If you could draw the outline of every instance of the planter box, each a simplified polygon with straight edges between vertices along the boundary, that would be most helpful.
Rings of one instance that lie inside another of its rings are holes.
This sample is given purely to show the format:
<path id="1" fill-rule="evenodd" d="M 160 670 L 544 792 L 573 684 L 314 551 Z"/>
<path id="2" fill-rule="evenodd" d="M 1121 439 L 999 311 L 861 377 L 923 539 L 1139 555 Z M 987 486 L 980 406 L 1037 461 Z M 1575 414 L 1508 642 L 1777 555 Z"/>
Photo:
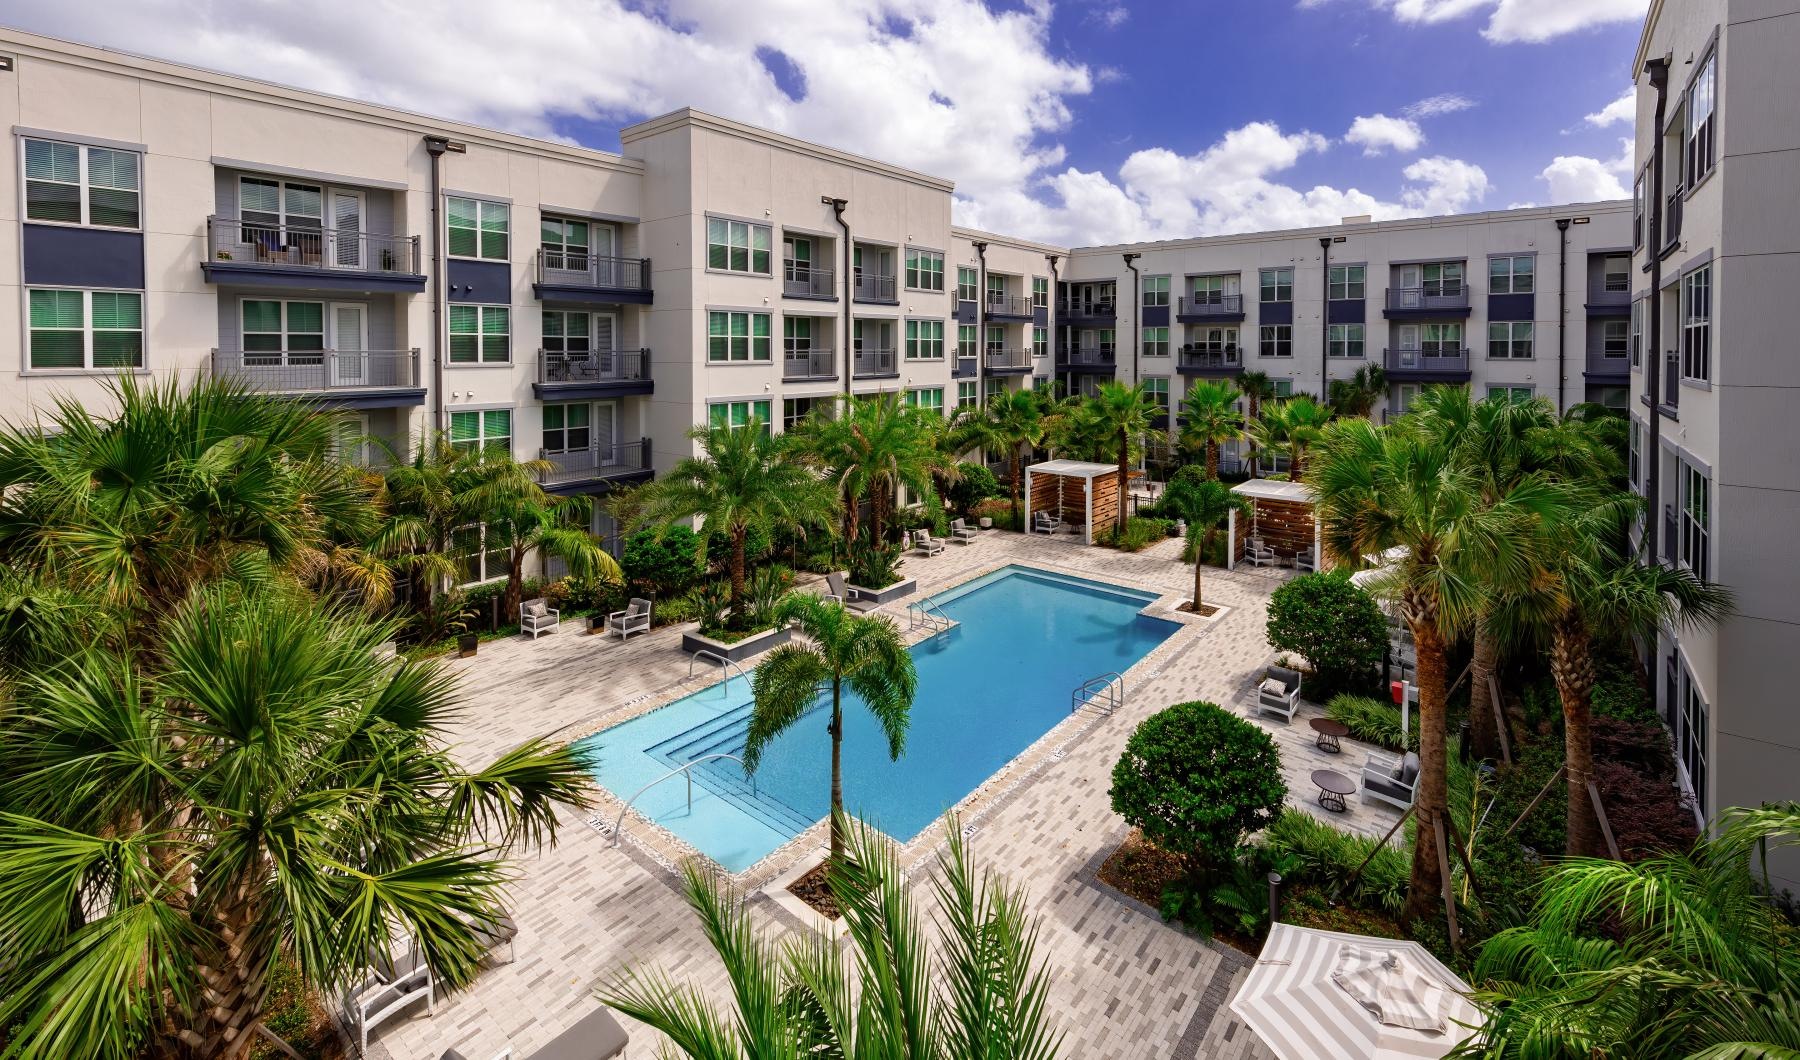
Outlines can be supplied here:
<path id="1" fill-rule="evenodd" d="M 852 585 L 847 587 L 852 598 L 851 603 L 860 606 L 879 606 L 913 594 L 917 591 L 917 584 L 915 579 L 906 579 L 879 590 L 870 589 Z"/>
<path id="2" fill-rule="evenodd" d="M 690 653 L 704 650 L 723 657 L 733 662 L 739 662 L 790 641 L 792 637 L 792 627 L 784 626 L 751 635 L 732 643 L 721 642 L 694 632 L 683 632 L 681 650 Z"/>

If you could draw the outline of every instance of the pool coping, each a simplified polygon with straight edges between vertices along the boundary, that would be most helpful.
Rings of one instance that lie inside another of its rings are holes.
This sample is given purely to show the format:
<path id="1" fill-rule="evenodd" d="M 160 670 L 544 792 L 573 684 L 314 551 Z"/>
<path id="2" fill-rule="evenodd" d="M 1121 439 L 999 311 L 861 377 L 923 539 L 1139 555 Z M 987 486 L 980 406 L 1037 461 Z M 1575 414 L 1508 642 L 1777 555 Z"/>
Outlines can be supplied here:
<path id="1" fill-rule="evenodd" d="M 618 817 L 623 799 L 590 778 L 596 812 L 585 823 L 610 840 L 631 845 L 676 877 L 681 863 L 697 859 L 744 893 L 783 890 L 775 881 L 792 878 L 809 865 L 828 841 L 828 820 L 820 819 L 739 872 L 732 872 L 683 839 L 633 809 L 627 813 L 621 836 L 613 837 L 612 821 Z M 946 822 L 954 820 L 965 838 L 974 835 L 986 818 L 1067 757 L 1074 744 L 1112 716 L 1085 710 L 1063 718 L 960 799 L 948 812 L 907 842 L 890 837 L 903 870 L 947 848 Z M 983 566 L 925 595 L 935 601 L 1007 568 L 1016 567 L 1155 597 L 1138 614 L 1171 622 L 1180 628 L 1122 673 L 1128 688 L 1143 678 L 1159 676 L 1162 664 L 1212 632 L 1234 608 L 1221 607 L 1213 616 L 1203 617 L 1174 610 L 1192 596 L 1190 591 L 1167 592 L 1156 586 L 1115 575 L 1103 576 L 1054 563 L 1008 559 Z M 683 680 L 570 726 L 567 743 L 579 742 L 718 683 L 717 675 L 710 673 Z M 868 611 L 896 620 L 908 649 L 944 631 L 906 628 L 904 600 Z"/>

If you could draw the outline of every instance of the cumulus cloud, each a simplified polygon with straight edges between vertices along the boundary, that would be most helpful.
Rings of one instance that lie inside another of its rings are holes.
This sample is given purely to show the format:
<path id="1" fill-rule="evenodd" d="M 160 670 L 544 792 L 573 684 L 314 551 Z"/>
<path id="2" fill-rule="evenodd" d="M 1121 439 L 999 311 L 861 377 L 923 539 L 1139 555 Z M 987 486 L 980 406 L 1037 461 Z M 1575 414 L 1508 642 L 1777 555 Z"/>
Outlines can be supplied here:
<path id="1" fill-rule="evenodd" d="M 1611 159 L 1603 160 L 1585 156 L 1557 156 L 1539 173 L 1539 178 L 1548 184 L 1550 201 L 1554 203 L 1584 202 L 1626 198 L 1630 195 L 1626 183 L 1633 169 L 1633 145 L 1631 139 L 1620 139 L 1620 154 Z"/>
<path id="2" fill-rule="evenodd" d="M 1629 124 L 1635 121 L 1636 113 L 1636 97 L 1635 88 L 1627 88 L 1622 95 L 1597 112 L 1588 114 L 1584 121 L 1593 126 L 1602 128 L 1621 123 Z"/>
<path id="3" fill-rule="evenodd" d="M 1408 209 L 1417 214 L 1433 215 L 1463 212 L 1479 204 L 1492 188 L 1485 171 L 1479 166 L 1465 161 L 1438 156 L 1416 160 L 1402 171 L 1411 184 L 1403 190 L 1402 201 Z"/>
<path id="4" fill-rule="evenodd" d="M 1477 105 L 1475 101 L 1458 93 L 1451 92 L 1434 95 L 1417 101 L 1404 108 L 1402 112 L 1405 117 L 1416 121 L 1471 109 Z"/>
<path id="5" fill-rule="evenodd" d="M 1412 120 L 1378 114 L 1356 117 L 1345 136 L 1347 142 L 1362 146 L 1364 156 L 1376 156 L 1391 150 L 1402 153 L 1410 153 L 1417 150 L 1424 142 L 1425 138 L 1420 126 Z"/>
<path id="6" fill-rule="evenodd" d="M 1372 0 L 1378 6 L 1389 8 L 1396 19 L 1406 23 L 1438 24 L 1485 12 L 1489 18 L 1481 33 L 1494 43 L 1541 42 L 1597 26 L 1642 19 L 1650 0 Z M 1324 7 L 1328 0 L 1300 0 L 1300 8 Z"/>

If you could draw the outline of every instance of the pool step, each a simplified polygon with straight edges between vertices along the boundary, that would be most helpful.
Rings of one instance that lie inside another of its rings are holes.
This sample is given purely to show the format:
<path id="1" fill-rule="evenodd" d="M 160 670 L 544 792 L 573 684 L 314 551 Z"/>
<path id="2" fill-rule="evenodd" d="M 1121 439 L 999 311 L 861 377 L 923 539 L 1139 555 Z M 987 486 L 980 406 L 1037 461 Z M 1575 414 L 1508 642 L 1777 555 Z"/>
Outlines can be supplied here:
<path id="1" fill-rule="evenodd" d="M 768 794 L 754 791 L 750 782 L 742 776 L 738 764 L 728 760 L 715 760 L 694 767 L 695 781 L 775 830 L 788 835 L 798 834 L 813 823 L 810 817 Z M 709 718 L 685 731 L 647 748 L 646 753 L 674 767 L 714 754 L 743 755 L 752 704 L 747 703 Z"/>

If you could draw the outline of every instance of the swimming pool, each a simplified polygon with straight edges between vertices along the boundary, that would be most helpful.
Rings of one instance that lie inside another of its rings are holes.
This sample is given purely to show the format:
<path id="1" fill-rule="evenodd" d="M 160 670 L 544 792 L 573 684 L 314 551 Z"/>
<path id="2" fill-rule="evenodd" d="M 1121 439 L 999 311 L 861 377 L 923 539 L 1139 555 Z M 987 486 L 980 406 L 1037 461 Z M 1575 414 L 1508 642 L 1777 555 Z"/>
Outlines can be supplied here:
<path id="1" fill-rule="evenodd" d="M 933 598 L 956 627 L 912 647 L 919 679 L 904 755 L 890 762 L 879 726 L 854 696 L 846 692 L 842 759 L 846 809 L 903 842 L 911 839 L 1069 714 L 1071 691 L 1086 680 L 1113 671 L 1122 673 L 1181 627 L 1175 623 L 1138 614 L 1156 595 L 1027 568 L 1011 565 Z M 692 811 L 682 777 L 668 779 L 639 797 L 634 808 L 734 873 L 747 868 L 829 813 L 829 698 L 770 744 L 752 783 L 731 759 L 714 759 L 693 768 Z M 600 784 L 623 799 L 679 765 L 713 754 L 742 755 L 752 699 L 747 679 L 733 677 L 588 738 L 598 751 L 594 775 Z"/>

